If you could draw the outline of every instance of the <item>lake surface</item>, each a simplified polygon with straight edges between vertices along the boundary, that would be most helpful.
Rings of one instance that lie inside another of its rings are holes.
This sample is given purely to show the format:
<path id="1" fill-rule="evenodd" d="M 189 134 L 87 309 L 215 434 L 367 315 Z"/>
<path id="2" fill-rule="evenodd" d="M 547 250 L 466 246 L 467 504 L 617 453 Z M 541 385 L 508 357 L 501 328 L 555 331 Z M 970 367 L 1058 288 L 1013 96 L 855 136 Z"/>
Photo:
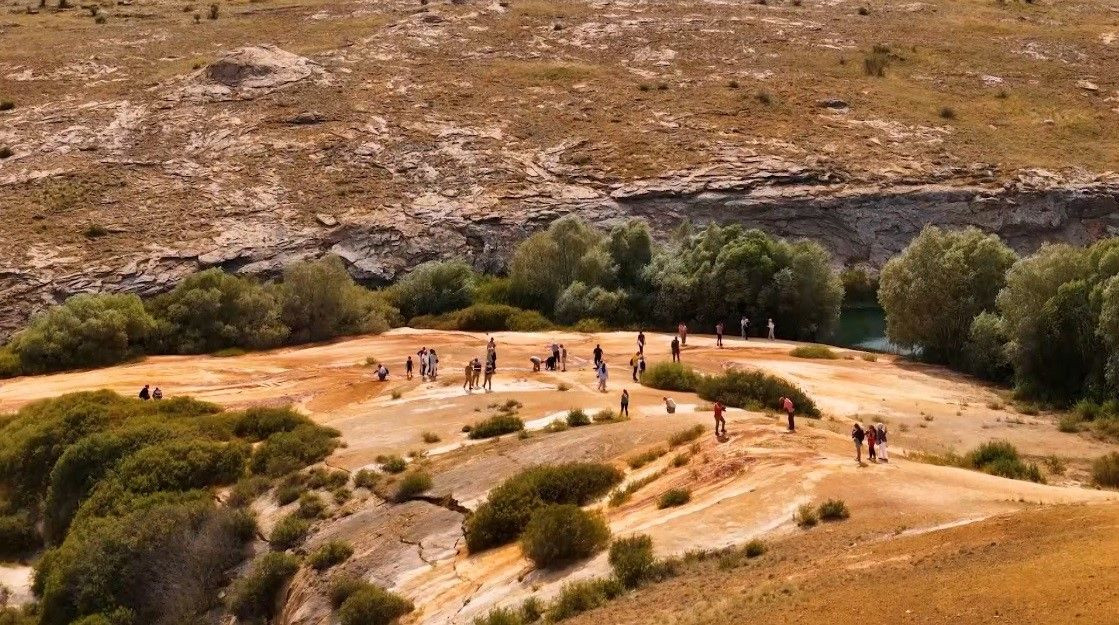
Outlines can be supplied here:
<path id="1" fill-rule="evenodd" d="M 868 306 L 845 308 L 841 311 L 839 325 L 833 340 L 836 345 L 847 347 L 866 349 L 883 352 L 902 354 L 908 352 L 893 344 L 886 337 L 886 325 L 884 312 L 880 307 Z"/>

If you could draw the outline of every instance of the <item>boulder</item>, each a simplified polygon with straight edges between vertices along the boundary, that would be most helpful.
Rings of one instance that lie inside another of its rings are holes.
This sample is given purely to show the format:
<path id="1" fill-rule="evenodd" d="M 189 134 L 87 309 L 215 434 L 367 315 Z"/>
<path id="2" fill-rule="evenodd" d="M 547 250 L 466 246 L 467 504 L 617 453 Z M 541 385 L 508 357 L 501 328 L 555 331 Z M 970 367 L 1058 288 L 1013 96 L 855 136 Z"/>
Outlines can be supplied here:
<path id="1" fill-rule="evenodd" d="M 228 53 L 205 69 L 205 75 L 210 81 L 234 90 L 269 91 L 303 80 L 322 73 L 321 67 L 309 59 L 286 51 L 271 45 L 260 45 L 240 48 Z"/>

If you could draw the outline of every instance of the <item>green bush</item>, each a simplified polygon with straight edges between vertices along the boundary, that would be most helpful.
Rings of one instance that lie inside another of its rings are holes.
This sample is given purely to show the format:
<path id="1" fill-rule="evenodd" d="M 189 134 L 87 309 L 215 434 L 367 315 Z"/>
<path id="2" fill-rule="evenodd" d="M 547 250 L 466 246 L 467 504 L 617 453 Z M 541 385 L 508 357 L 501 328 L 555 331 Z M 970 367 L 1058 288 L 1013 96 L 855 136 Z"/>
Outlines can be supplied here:
<path id="1" fill-rule="evenodd" d="M 252 476 L 243 478 L 236 483 L 231 490 L 226 502 L 230 506 L 239 508 L 249 506 L 256 499 L 270 490 L 272 485 L 270 479 L 260 476 Z"/>
<path id="2" fill-rule="evenodd" d="M 432 487 L 433 483 L 432 477 L 426 472 L 417 469 L 406 473 L 401 479 L 394 494 L 394 500 L 398 502 L 402 502 L 412 498 L 428 490 Z"/>
<path id="3" fill-rule="evenodd" d="M 623 594 L 625 589 L 621 582 L 613 578 L 606 579 L 594 579 L 565 583 L 547 614 L 548 621 L 557 622 L 605 605 L 609 601 Z"/>
<path id="4" fill-rule="evenodd" d="M 758 371 L 730 370 L 721 375 L 703 377 L 698 384 L 697 393 L 701 398 L 710 401 L 718 401 L 727 406 L 750 409 L 756 409 L 775 404 L 780 397 L 789 397 L 794 403 L 797 413 L 817 419 L 822 415 L 815 404 L 801 389 L 781 378 Z"/>
<path id="5" fill-rule="evenodd" d="M 384 301 L 380 295 L 356 285 L 338 256 L 328 256 L 318 260 L 295 263 L 284 268 L 282 284 L 278 288 L 283 323 L 290 329 L 290 341 L 297 343 L 326 340 L 333 337 L 365 333 L 379 333 L 388 329 L 400 313 Z"/>
<path id="6" fill-rule="evenodd" d="M 599 409 L 592 417 L 592 420 L 596 423 L 611 423 L 617 421 L 625 420 L 621 414 L 617 413 L 612 410 L 607 408 Z"/>
<path id="7" fill-rule="evenodd" d="M 403 616 L 413 611 L 414 607 L 410 601 L 376 586 L 369 584 L 365 584 L 360 588 L 354 591 L 344 600 L 338 609 L 337 616 L 341 625 L 388 625 Z"/>
<path id="8" fill-rule="evenodd" d="M 498 414 L 476 423 L 472 426 L 468 434 L 469 439 L 480 439 L 491 438 L 523 430 L 525 425 L 520 418 L 507 414 Z"/>
<path id="9" fill-rule="evenodd" d="M 121 363 L 144 353 L 156 324 L 136 295 L 105 295 L 77 295 L 33 318 L 29 325 L 13 337 L 8 347 L 19 359 L 19 370 L 23 373 L 41 373 L 83 367 L 95 367 Z M 10 362 L 4 368 L 12 368 Z"/>
<path id="10" fill-rule="evenodd" d="M 692 369 L 680 363 L 668 362 L 660 362 L 649 366 L 641 377 L 641 384 L 652 388 L 671 391 L 694 392 L 698 386 L 701 376 Z"/>
<path id="11" fill-rule="evenodd" d="M 455 315 L 454 329 L 469 331 L 490 332 L 509 330 L 510 319 L 522 312 L 522 310 L 512 306 L 496 304 L 475 304 L 459 311 Z"/>
<path id="12" fill-rule="evenodd" d="M 291 431 L 302 425 L 308 425 L 313 423 L 309 418 L 289 407 L 253 407 L 245 410 L 236 421 L 233 427 L 233 431 L 235 435 L 255 441 L 262 441 L 277 433 Z"/>
<path id="13" fill-rule="evenodd" d="M 1119 452 L 1111 452 L 1095 460 L 1092 465 L 1092 475 L 1094 483 L 1102 487 L 1115 488 L 1119 488 Z"/>
<path id="14" fill-rule="evenodd" d="M 462 261 L 429 261 L 416 266 L 389 289 L 390 297 L 404 319 L 408 319 L 420 315 L 441 314 L 465 308 L 473 303 L 475 283 L 478 277 L 471 267 Z"/>
<path id="15" fill-rule="evenodd" d="M 303 492 L 299 498 L 299 506 L 295 513 L 300 517 L 308 520 L 320 518 L 326 510 L 326 505 L 317 494 L 310 492 Z"/>
<path id="16" fill-rule="evenodd" d="M 625 318 L 627 298 L 626 292 L 620 289 L 611 290 L 598 286 L 590 286 L 580 281 L 571 282 L 559 295 L 555 304 L 555 316 L 561 323 L 573 323 L 586 319 L 598 319 L 619 321 Z"/>
<path id="17" fill-rule="evenodd" d="M 600 333 L 608 330 L 608 326 L 603 320 L 595 318 L 586 318 L 576 321 L 571 327 L 572 331 L 583 333 Z"/>
<path id="18" fill-rule="evenodd" d="M 682 488 L 674 488 L 666 491 L 658 498 L 657 505 L 658 509 L 662 509 L 684 505 L 691 500 L 691 493 L 690 489 Z"/>
<path id="19" fill-rule="evenodd" d="M 353 554 L 353 548 L 346 541 L 333 540 L 320 545 L 308 558 L 308 563 L 315 569 L 319 571 L 326 570 L 349 559 Z"/>
<path id="20" fill-rule="evenodd" d="M 697 424 L 688 428 L 679 431 L 670 436 L 668 440 L 670 447 L 674 448 L 694 441 L 701 437 L 706 429 L 701 425 Z"/>
<path id="21" fill-rule="evenodd" d="M 476 552 L 513 541 L 520 535 L 535 510 L 548 504 L 564 504 L 585 505 L 604 495 L 623 479 L 621 472 L 610 465 L 590 463 L 572 463 L 562 465 L 533 467 L 513 476 L 491 491 L 486 501 L 466 520 L 465 529 L 468 550 Z"/>
<path id="22" fill-rule="evenodd" d="M 817 512 L 820 520 L 827 521 L 846 520 L 850 515 L 849 511 L 844 501 L 836 499 L 829 499 L 819 505 Z"/>
<path id="23" fill-rule="evenodd" d="M 495 608 L 488 613 L 483 617 L 476 617 L 473 622 L 473 625 L 525 625 L 526 621 L 520 611 L 509 608 Z"/>
<path id="24" fill-rule="evenodd" d="M 244 443 L 232 443 L 196 441 L 169 441 L 148 446 L 126 457 L 117 468 L 116 473 L 121 482 L 128 485 L 130 492 L 147 493 L 159 491 L 180 491 L 198 487 L 233 483 L 242 475 L 248 455 L 248 445 Z"/>
<path id="25" fill-rule="evenodd" d="M 743 551 L 747 558 L 755 558 L 764 554 L 766 550 L 765 544 L 761 541 L 755 539 L 748 542 Z"/>
<path id="26" fill-rule="evenodd" d="M 656 561 L 653 551 L 651 538 L 646 535 L 636 535 L 628 537 L 616 539 L 612 542 L 609 552 L 609 562 L 617 579 L 627 588 L 635 588 L 655 573 L 656 569 Z"/>
<path id="27" fill-rule="evenodd" d="M 356 592 L 369 584 L 351 574 L 345 573 L 340 573 L 334 575 L 331 579 L 327 590 L 327 594 L 332 607 L 336 610 L 341 606 L 344 601 Z"/>
<path id="28" fill-rule="evenodd" d="M 636 470 L 650 463 L 663 456 L 668 452 L 664 447 L 658 447 L 633 455 L 626 459 L 627 464 L 632 469 Z"/>
<path id="29" fill-rule="evenodd" d="M 605 548 L 610 532 L 601 514 L 589 513 L 572 504 L 553 504 L 537 509 L 532 515 L 520 538 L 520 542 L 523 552 L 537 567 L 544 568 L 556 567 L 591 556 Z"/>
<path id="30" fill-rule="evenodd" d="M 963 460 L 965 465 L 974 469 L 1003 477 L 1039 482 L 1043 481 L 1040 470 L 1036 464 L 1023 462 L 1019 455 L 1017 450 L 1011 443 L 1004 441 L 992 441 L 983 444 L 966 455 Z"/>
<path id="31" fill-rule="evenodd" d="M 8 559 L 21 557 L 33 550 L 40 544 L 40 539 L 30 515 L 26 513 L 18 513 L 6 515 L 0 515 L 0 559 Z"/>
<path id="32" fill-rule="evenodd" d="M 371 490 L 376 487 L 380 480 L 380 475 L 376 472 L 365 469 L 363 469 L 356 472 L 354 476 L 354 486 Z"/>
<path id="33" fill-rule="evenodd" d="M 523 310 L 508 317 L 506 324 L 509 331 L 522 332 L 536 332 L 549 330 L 555 327 L 553 323 L 537 311 L 531 310 Z"/>
<path id="34" fill-rule="evenodd" d="M 286 478 L 277 486 L 273 496 L 277 503 L 282 506 L 287 505 L 297 500 L 303 494 L 307 491 L 307 488 L 301 479 L 290 479 L 297 474 L 291 474 L 290 478 Z"/>
<path id="35" fill-rule="evenodd" d="M 23 370 L 19 355 L 13 349 L 10 345 L 0 346 L 0 379 L 19 376 L 23 374 Z"/>
<path id="36" fill-rule="evenodd" d="M 794 516 L 794 520 L 801 528 L 809 528 L 817 525 L 819 521 L 819 517 L 815 508 L 808 503 L 800 505 L 797 512 Z"/>
<path id="37" fill-rule="evenodd" d="M 299 426 L 290 431 L 273 433 L 253 451 L 250 466 L 254 473 L 279 476 L 323 460 L 339 445 L 337 438 L 341 435 L 337 430 L 309 424 Z"/>
<path id="38" fill-rule="evenodd" d="M 377 459 L 380 464 L 382 469 L 387 473 L 394 474 L 399 474 L 406 470 L 407 466 L 407 461 L 403 458 L 397 455 L 390 455 L 379 457 Z"/>
<path id="39" fill-rule="evenodd" d="M 790 353 L 792 357 L 808 359 L 839 359 L 838 354 L 826 346 L 822 345 L 805 345 L 794 348 Z"/>
<path id="40" fill-rule="evenodd" d="M 327 470 L 320 467 L 316 467 L 307 472 L 306 484 L 309 488 L 318 489 L 333 490 L 345 486 L 349 480 L 348 474 L 344 471 L 337 471 Z"/>
<path id="41" fill-rule="evenodd" d="M 296 515 L 292 514 L 282 518 L 277 522 L 268 538 L 269 544 L 273 549 L 281 551 L 289 549 L 299 545 L 306 537 L 310 529 L 310 522 Z"/>
<path id="42" fill-rule="evenodd" d="M 566 422 L 569 427 L 577 427 L 589 425 L 591 424 L 591 418 L 581 409 L 571 409 L 566 416 Z"/>
<path id="43" fill-rule="evenodd" d="M 275 615 L 280 592 L 284 586 L 295 574 L 299 566 L 297 558 L 287 554 L 273 552 L 265 554 L 256 561 L 248 574 L 233 585 L 228 600 L 230 611 L 239 618 L 248 621 L 258 619 L 270 619 Z"/>

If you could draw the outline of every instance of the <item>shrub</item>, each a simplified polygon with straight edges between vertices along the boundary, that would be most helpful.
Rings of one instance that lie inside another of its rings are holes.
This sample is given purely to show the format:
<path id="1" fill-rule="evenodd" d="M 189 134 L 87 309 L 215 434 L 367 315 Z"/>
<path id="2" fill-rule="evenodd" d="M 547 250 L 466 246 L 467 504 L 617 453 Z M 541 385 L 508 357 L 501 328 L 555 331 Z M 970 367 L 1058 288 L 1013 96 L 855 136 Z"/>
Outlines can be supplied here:
<path id="1" fill-rule="evenodd" d="M 9 111 L 15 109 L 15 103 L 9 100 L 0 101 L 0 112 Z"/>
<path id="2" fill-rule="evenodd" d="M 93 239 L 106 236 L 111 233 L 106 227 L 100 224 L 89 224 L 83 231 L 83 235 L 87 238 Z"/>
<path id="3" fill-rule="evenodd" d="M 806 503 L 801 505 L 794 516 L 794 520 L 801 528 L 809 528 L 817 525 L 819 518 L 816 511 L 811 505 Z"/>
<path id="4" fill-rule="evenodd" d="M 248 506 L 257 498 L 270 490 L 272 485 L 270 479 L 259 476 L 251 476 L 239 480 L 232 488 L 226 503 L 233 507 L 244 507 Z"/>
<path id="5" fill-rule="evenodd" d="M 308 563 L 315 569 L 321 571 L 328 569 L 349 559 L 353 554 L 353 549 L 347 542 L 334 540 L 324 543 L 309 556 Z"/>
<path id="6" fill-rule="evenodd" d="M 1119 452 L 1112 452 L 1094 460 L 1092 467 L 1092 475 L 1094 483 L 1102 487 L 1119 488 Z"/>
<path id="7" fill-rule="evenodd" d="M 279 476 L 323 460 L 338 446 L 340 433 L 333 429 L 310 424 L 299 426 L 289 432 L 278 432 L 271 435 L 253 451 L 250 466 L 254 473 Z"/>
<path id="8" fill-rule="evenodd" d="M 119 363 L 139 355 L 143 352 L 155 325 L 153 318 L 146 312 L 140 299 L 134 295 L 77 295 L 33 318 L 28 326 L 13 337 L 9 348 L 19 357 L 22 373 L 40 373 L 81 367 L 104 366 Z"/>
<path id="9" fill-rule="evenodd" d="M 574 323 L 584 319 L 590 319 L 617 320 L 623 317 L 627 298 L 626 293 L 620 289 L 611 291 L 600 286 L 591 286 L 577 280 L 568 285 L 559 295 L 555 305 L 555 314 L 558 321 L 565 323 Z"/>
<path id="10" fill-rule="evenodd" d="M 747 558 L 755 558 L 764 554 L 766 550 L 765 544 L 762 541 L 754 539 L 747 543 L 743 551 Z"/>
<path id="11" fill-rule="evenodd" d="M 799 358 L 812 359 L 836 359 L 840 356 L 826 346 L 822 345 L 805 345 L 797 347 L 790 352 L 791 356 Z"/>
<path id="12" fill-rule="evenodd" d="M 564 504 L 585 505 L 602 496 L 622 480 L 622 473 L 610 465 L 590 463 L 571 463 L 562 465 L 533 467 L 513 476 L 491 491 L 486 501 L 466 520 L 465 531 L 468 549 L 474 552 L 510 542 L 518 537 L 536 509 L 548 504 Z"/>
<path id="13" fill-rule="evenodd" d="M 280 590 L 297 571 L 299 565 L 297 559 L 293 556 L 281 553 L 267 553 L 256 561 L 248 574 L 233 585 L 228 601 L 230 609 L 238 618 L 246 620 L 259 619 L 269 619 L 274 616 Z"/>
<path id="14" fill-rule="evenodd" d="M 383 471 L 392 474 L 398 474 L 404 472 L 407 467 L 407 461 L 399 455 L 378 456 L 377 460 L 380 464 Z"/>
<path id="15" fill-rule="evenodd" d="M 864 59 L 864 72 L 867 76 L 876 77 L 884 77 L 887 69 L 890 64 L 892 56 L 888 47 L 881 45 L 875 45 L 870 52 Z"/>
<path id="16" fill-rule="evenodd" d="M 965 466 L 994 475 L 1015 479 L 1027 480 L 1037 482 L 1044 481 L 1037 464 L 1027 464 L 1022 461 L 1016 448 L 1007 441 L 992 441 L 983 444 L 966 455 L 963 460 Z"/>
<path id="17" fill-rule="evenodd" d="M 546 433 L 557 433 L 566 431 L 571 428 L 567 424 L 565 419 L 557 418 L 543 428 Z"/>
<path id="18" fill-rule="evenodd" d="M 629 457 L 626 461 L 629 467 L 635 470 L 648 464 L 663 456 L 668 452 L 664 447 L 657 447 Z"/>
<path id="19" fill-rule="evenodd" d="M 441 441 L 441 437 L 437 434 L 429 431 L 426 431 L 422 433 L 421 437 L 424 443 L 431 444 L 437 443 Z"/>
<path id="20" fill-rule="evenodd" d="M 610 409 L 604 408 L 598 411 L 592 416 L 592 420 L 596 423 L 610 423 L 616 421 L 623 420 L 623 416 Z"/>
<path id="21" fill-rule="evenodd" d="M 349 481 L 348 474 L 344 471 L 329 471 L 322 468 L 314 468 L 307 473 L 306 478 L 306 485 L 310 488 L 332 490 L 346 485 Z"/>
<path id="22" fill-rule="evenodd" d="M 555 327 L 553 323 L 537 311 L 529 310 L 523 310 L 510 315 L 507 320 L 507 326 L 509 331 L 522 332 L 535 332 L 548 330 Z"/>
<path id="23" fill-rule="evenodd" d="M 617 579 L 627 588 L 635 588 L 652 575 L 656 569 L 656 560 L 653 553 L 652 540 L 648 535 L 635 535 L 628 537 L 614 540 L 610 547 L 609 554 L 609 562 Z"/>
<path id="24" fill-rule="evenodd" d="M 571 327 L 573 331 L 583 333 L 600 333 L 606 331 L 608 328 L 605 322 L 596 318 L 589 318 L 587 319 L 581 319 L 574 323 Z"/>
<path id="25" fill-rule="evenodd" d="M 400 596 L 373 585 L 367 584 L 352 593 L 339 607 L 337 614 L 341 625 L 388 625 L 402 616 L 411 612 L 414 608 L 412 603 Z"/>
<path id="26" fill-rule="evenodd" d="M 300 517 L 306 519 L 315 519 L 320 517 L 326 510 L 326 505 L 317 494 L 310 492 L 303 492 L 299 498 L 299 506 L 296 514 Z"/>
<path id="27" fill-rule="evenodd" d="M 461 261 L 429 261 L 415 267 L 389 289 L 391 300 L 405 320 L 420 315 L 441 314 L 465 308 L 473 303 L 475 283 L 478 278 L 472 267 Z"/>
<path id="28" fill-rule="evenodd" d="M 295 263 L 284 268 L 282 284 L 278 287 L 283 322 L 290 330 L 292 342 L 318 341 L 340 336 L 364 333 L 379 333 L 388 329 L 391 321 L 397 318 L 399 313 L 383 300 L 381 296 L 354 283 L 340 259 L 335 256 L 328 256 L 318 260 Z"/>
<path id="29" fill-rule="evenodd" d="M 366 469 L 362 469 L 354 474 L 354 486 L 371 490 L 380 482 L 380 475 L 376 472 Z"/>
<path id="30" fill-rule="evenodd" d="M 942 118 L 946 120 L 954 120 L 956 117 L 956 113 L 954 109 L 950 107 L 945 106 L 940 109 L 938 114 Z"/>
<path id="31" fill-rule="evenodd" d="M 521 547 L 525 554 L 537 567 L 546 568 L 558 566 L 593 555 L 604 548 L 609 538 L 609 529 L 601 515 L 589 513 L 572 504 L 554 504 L 540 508 L 534 512 L 520 539 Z"/>
<path id="32" fill-rule="evenodd" d="M 285 506 L 297 500 L 306 490 L 306 486 L 301 481 L 295 480 L 285 480 L 278 485 L 273 495 L 278 505 Z"/>
<path id="33" fill-rule="evenodd" d="M 327 590 L 327 594 L 331 604 L 334 609 L 338 609 L 342 604 L 347 599 L 356 592 L 369 584 L 351 574 L 343 573 L 333 575 L 331 579 Z"/>
<path id="34" fill-rule="evenodd" d="M 273 549 L 281 551 L 295 547 L 305 539 L 310 529 L 310 522 L 293 514 L 282 518 L 277 522 L 269 536 L 269 543 Z"/>
<path id="35" fill-rule="evenodd" d="M 283 432 L 289 432 L 302 425 L 308 425 L 313 423 L 309 418 L 288 407 L 280 408 L 254 407 L 245 410 L 236 421 L 233 427 L 234 434 L 255 441 L 261 441 L 276 433 Z"/>
<path id="36" fill-rule="evenodd" d="M 684 505 L 691 500 L 691 493 L 690 489 L 682 488 L 674 488 L 666 491 L 658 498 L 657 505 L 658 509 L 662 509 Z"/>
<path id="37" fill-rule="evenodd" d="M 394 500 L 398 502 L 403 502 L 430 489 L 433 484 L 432 477 L 427 473 L 418 469 L 409 472 L 403 476 L 398 485 L 394 495 Z"/>
<path id="38" fill-rule="evenodd" d="M 773 103 L 774 99 L 771 93 L 763 89 L 758 91 L 755 95 L 755 99 L 760 103 L 767 106 L 771 105 Z"/>
<path id="39" fill-rule="evenodd" d="M 679 363 L 669 362 L 659 362 L 650 366 L 641 377 L 641 384 L 652 388 L 671 391 L 694 392 L 698 386 L 701 376 L 691 369 Z"/>
<path id="40" fill-rule="evenodd" d="M 478 439 L 491 438 L 510 433 L 520 431 L 524 429 L 524 423 L 520 418 L 507 414 L 498 414 L 474 424 L 468 434 L 469 439 Z"/>
<path id="41" fill-rule="evenodd" d="M 817 512 L 820 520 L 827 521 L 846 520 L 850 515 L 849 511 L 844 501 L 836 499 L 829 499 L 819 505 Z"/>
<path id="42" fill-rule="evenodd" d="M 30 515 L 22 513 L 0 515 L 0 559 L 17 558 L 27 554 L 40 544 L 40 539 Z"/>
<path id="43" fill-rule="evenodd" d="M 628 502 L 632 494 L 663 476 L 667 472 L 663 469 L 644 477 L 630 482 L 624 487 L 616 490 L 612 493 L 608 503 L 609 507 L 616 507 Z"/>
<path id="44" fill-rule="evenodd" d="M 512 306 L 496 304 L 475 304 L 456 313 L 456 329 L 463 330 L 485 332 L 508 330 L 510 319 L 522 311 L 518 308 Z"/>
<path id="45" fill-rule="evenodd" d="M 678 431 L 669 437 L 668 442 L 670 447 L 674 448 L 694 441 L 703 435 L 705 428 L 701 425 L 697 424 L 683 430 Z"/>
<path id="46" fill-rule="evenodd" d="M 692 457 L 690 453 L 684 452 L 676 455 L 673 459 L 671 465 L 675 468 L 679 468 L 687 465 L 690 461 Z"/>
<path id="47" fill-rule="evenodd" d="M 820 417 L 820 413 L 814 402 L 798 387 L 781 378 L 758 371 L 730 370 L 721 375 L 703 377 L 697 388 L 697 394 L 703 399 L 710 401 L 718 401 L 727 406 L 756 409 L 763 406 L 773 404 L 779 397 L 788 397 L 793 401 L 797 412 L 808 417 L 816 418 Z"/>
<path id="48" fill-rule="evenodd" d="M 520 612 L 509 608 L 495 608 L 488 613 L 483 617 L 476 617 L 473 622 L 473 625 L 524 625 L 525 622 Z"/>
<path id="49" fill-rule="evenodd" d="M 606 579 L 595 579 L 572 582 L 565 584 L 546 615 L 549 621 L 556 622 L 602 606 L 607 602 L 621 595 L 625 589 L 621 582 L 612 578 Z"/>
<path id="50" fill-rule="evenodd" d="M 569 427 L 577 427 L 589 425 L 591 424 L 591 419 L 582 409 L 571 409 L 566 416 L 566 422 Z"/>

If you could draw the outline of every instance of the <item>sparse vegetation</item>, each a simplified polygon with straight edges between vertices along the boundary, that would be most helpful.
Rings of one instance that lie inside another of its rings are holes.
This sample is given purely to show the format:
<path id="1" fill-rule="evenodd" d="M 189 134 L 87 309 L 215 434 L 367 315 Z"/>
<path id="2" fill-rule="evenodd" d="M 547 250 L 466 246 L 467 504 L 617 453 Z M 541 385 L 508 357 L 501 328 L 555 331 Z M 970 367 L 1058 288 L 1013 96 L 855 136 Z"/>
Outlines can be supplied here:
<path id="1" fill-rule="evenodd" d="M 524 422 L 519 418 L 509 414 L 498 414 L 476 423 L 472 426 L 469 432 L 468 437 L 472 439 L 478 439 L 491 438 L 520 431 L 524 429 Z"/>
<path id="2" fill-rule="evenodd" d="M 706 431 L 703 425 L 697 424 L 687 428 L 676 432 L 669 437 L 668 442 L 669 446 L 673 448 L 696 441 Z"/>
<path id="3" fill-rule="evenodd" d="M 876 44 L 864 59 L 864 72 L 867 76 L 876 77 L 884 77 L 891 61 L 892 56 L 890 50 L 887 46 Z"/>
<path id="4" fill-rule="evenodd" d="M 966 467 L 1007 478 L 1043 482 L 1044 480 L 1038 466 L 1033 463 L 1025 463 L 1020 457 L 1016 448 L 1007 441 L 992 441 L 983 444 L 964 456 L 963 463 Z"/>
<path id="5" fill-rule="evenodd" d="M 235 583 L 230 593 L 228 601 L 230 611 L 240 619 L 247 621 L 271 619 L 274 615 L 279 592 L 298 569 L 298 560 L 292 555 L 272 552 L 260 557 L 247 575 Z"/>
<path id="6" fill-rule="evenodd" d="M 845 520 L 849 518 L 850 514 L 847 506 L 843 500 L 835 499 L 828 499 L 819 505 L 817 512 L 819 519 L 823 521 L 832 521 Z"/>
<path id="7" fill-rule="evenodd" d="M 629 457 L 626 461 L 630 468 L 636 470 L 665 455 L 668 451 L 663 447 L 657 447 L 634 455 Z"/>
<path id="8" fill-rule="evenodd" d="M 805 345 L 797 347 L 790 352 L 790 355 L 797 358 L 814 359 L 838 359 L 838 354 L 825 345 Z"/>
<path id="9" fill-rule="evenodd" d="M 437 433 L 426 431 L 422 433 L 421 437 L 424 443 L 431 444 L 438 443 L 441 441 L 441 437 Z"/>
<path id="10" fill-rule="evenodd" d="M 320 545 L 316 550 L 312 552 L 308 558 L 308 563 L 315 569 L 319 571 L 323 571 L 343 562 L 350 558 L 353 554 L 353 548 L 346 541 L 333 540 Z"/>
<path id="11" fill-rule="evenodd" d="M 405 459 L 398 455 L 388 455 L 386 456 L 380 456 L 376 459 L 384 472 L 391 474 L 398 474 L 404 472 L 407 468 L 408 464 Z"/>
<path id="12" fill-rule="evenodd" d="M 622 488 L 616 490 L 611 494 L 608 505 L 612 507 L 616 507 L 628 502 L 634 493 L 649 484 L 663 476 L 666 471 L 662 470 L 653 473 L 643 478 L 632 481 Z"/>
<path id="13" fill-rule="evenodd" d="M 409 472 L 402 477 L 396 489 L 394 496 L 394 500 L 398 502 L 403 502 L 424 492 L 430 489 L 433 484 L 433 478 L 426 472 L 418 469 Z"/>
<path id="14" fill-rule="evenodd" d="M 570 427 L 578 427 L 590 425 L 591 421 L 590 417 L 581 409 L 573 409 L 568 412 L 565 420 L 567 425 Z"/>
<path id="15" fill-rule="evenodd" d="M 608 601 L 620 596 L 625 589 L 621 582 L 612 578 L 571 582 L 564 585 L 555 601 L 547 612 L 548 620 L 555 622 L 563 620 L 604 605 Z"/>
<path id="16" fill-rule="evenodd" d="M 317 494 L 310 492 L 303 492 L 298 499 L 299 505 L 296 514 L 301 518 L 310 520 L 319 518 L 326 511 L 326 505 Z"/>
<path id="17" fill-rule="evenodd" d="M 680 506 L 688 503 L 691 499 L 691 493 L 690 489 L 684 488 L 674 488 L 666 491 L 658 498 L 657 507 L 661 509 Z"/>
<path id="18" fill-rule="evenodd" d="M 612 542 L 609 552 L 609 562 L 617 579 L 627 588 L 636 588 L 656 573 L 657 563 L 653 551 L 651 538 L 646 535 L 635 535 L 629 537 L 617 539 Z"/>
<path id="19" fill-rule="evenodd" d="M 939 110 L 938 114 L 942 119 L 949 120 L 955 120 L 957 115 L 954 108 L 945 106 Z"/>
<path id="20" fill-rule="evenodd" d="M 1092 478 L 1094 483 L 1102 487 L 1113 488 L 1119 488 L 1119 452 L 1111 452 L 1095 460 L 1092 465 Z"/>
<path id="21" fill-rule="evenodd" d="M 534 511 L 520 538 L 521 547 L 525 554 L 537 567 L 544 568 L 554 567 L 591 556 L 604 548 L 609 538 L 609 530 L 601 514 L 587 512 L 573 504 L 549 504 Z"/>
<path id="22" fill-rule="evenodd" d="M 811 528 L 818 524 L 819 517 L 815 508 L 810 504 L 802 504 L 794 516 L 794 520 L 799 527 L 806 528 Z"/>
<path id="23" fill-rule="evenodd" d="M 306 537 L 310 529 L 310 523 L 296 514 L 292 514 L 282 518 L 277 522 L 269 536 L 268 540 L 271 547 L 276 550 L 283 551 L 299 545 Z"/>
<path id="24" fill-rule="evenodd" d="M 743 549 L 743 552 L 746 557 L 751 559 L 759 557 L 765 553 L 766 547 L 762 541 L 756 539 L 748 542 Z"/>

